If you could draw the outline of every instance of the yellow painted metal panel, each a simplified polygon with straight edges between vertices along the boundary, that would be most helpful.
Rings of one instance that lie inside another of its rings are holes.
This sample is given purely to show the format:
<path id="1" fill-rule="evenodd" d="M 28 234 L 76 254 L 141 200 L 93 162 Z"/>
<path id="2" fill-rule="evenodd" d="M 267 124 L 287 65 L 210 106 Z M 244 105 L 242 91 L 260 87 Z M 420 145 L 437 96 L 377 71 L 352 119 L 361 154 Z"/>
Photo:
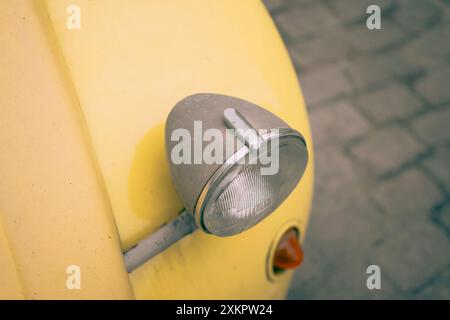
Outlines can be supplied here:
<path id="1" fill-rule="evenodd" d="M 281 298 L 285 293 L 290 276 L 289 272 L 274 281 L 269 281 L 266 272 L 267 255 L 272 240 L 287 220 L 298 219 L 303 236 L 307 222 L 312 195 L 313 173 L 312 145 L 306 110 L 290 60 L 276 29 L 260 1 L 156 0 L 152 1 L 142 0 L 127 1 L 115 0 L 47 0 L 48 10 L 90 132 L 124 249 L 129 248 L 146 235 L 176 216 L 182 206 L 170 179 L 167 162 L 165 158 L 163 133 L 166 116 L 175 103 L 190 94 L 204 92 L 227 94 L 251 101 L 268 109 L 282 118 L 305 136 L 311 156 L 306 172 L 299 186 L 276 212 L 259 225 L 245 233 L 229 238 L 219 238 L 197 232 L 185 238 L 131 274 L 133 286 L 137 298 Z M 77 4 L 81 10 L 81 30 L 68 30 L 66 9 L 69 4 Z"/>
<path id="2" fill-rule="evenodd" d="M 8 284 L 0 290 L 14 288 L 5 295 L 12 298 L 16 296 L 17 286 L 21 285 L 21 293 L 27 298 L 35 299 L 58 298 L 131 298 L 133 295 L 122 257 L 119 240 L 109 205 L 95 165 L 75 94 L 62 60 L 44 8 L 38 2 L 26 1 L 2 0 L 0 4 L 0 210 L 0 220 L 4 226 L 0 236 L 1 278 L 20 279 L 20 283 Z M 69 265 L 78 265 L 81 269 L 81 290 L 69 290 L 66 285 L 68 276 L 66 272 Z"/>
<path id="3" fill-rule="evenodd" d="M 22 290 L 21 285 L 17 271 L 12 253 L 9 247 L 9 243 L 7 238 L 4 232 L 3 227 L 1 221 L 0 222 L 0 286 L 0 299 L 23 299 L 24 297 Z"/>

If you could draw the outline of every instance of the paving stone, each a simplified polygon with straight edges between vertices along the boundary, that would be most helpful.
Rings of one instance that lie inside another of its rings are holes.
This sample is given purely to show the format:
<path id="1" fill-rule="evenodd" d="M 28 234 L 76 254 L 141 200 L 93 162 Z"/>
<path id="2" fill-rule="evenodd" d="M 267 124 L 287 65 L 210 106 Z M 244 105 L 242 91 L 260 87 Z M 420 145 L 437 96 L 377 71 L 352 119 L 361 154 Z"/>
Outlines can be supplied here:
<path id="1" fill-rule="evenodd" d="M 440 12 L 438 7 L 433 4 L 433 2 L 426 0 L 398 0 L 397 2 L 398 8 L 394 15 L 396 21 L 404 28 L 413 32 L 418 32 L 425 29 L 428 26 L 434 24 L 438 20 L 440 16 Z"/>
<path id="2" fill-rule="evenodd" d="M 352 22 L 366 20 L 368 16 L 366 12 L 368 6 L 374 4 L 379 5 L 381 9 L 382 21 L 384 16 L 383 13 L 385 13 L 393 8 L 395 1 L 389 0 L 360 0 L 356 1 L 342 0 L 336 0 L 329 3 L 334 13 L 345 22 Z"/>
<path id="3" fill-rule="evenodd" d="M 439 8 L 440 12 L 442 13 L 441 18 L 441 22 L 450 22 L 450 7 L 449 2 L 450 0 L 431 0 L 434 5 Z"/>
<path id="4" fill-rule="evenodd" d="M 315 3 L 314 5 L 306 7 L 296 7 L 293 9 L 279 14 L 275 16 L 275 20 L 282 32 L 287 34 L 291 39 L 299 39 L 306 36 L 318 33 L 320 29 L 328 28 L 328 27 L 339 24 L 339 20 L 333 15 L 327 7 L 319 3 Z"/>
<path id="5" fill-rule="evenodd" d="M 407 162 L 413 161 L 417 157 L 424 151 L 423 147 L 409 134 L 402 129 L 396 126 L 391 126 L 378 131 L 374 134 L 352 147 L 351 151 L 357 158 L 365 163 L 369 167 L 371 171 L 378 175 L 382 175 L 397 169 Z"/>
<path id="6" fill-rule="evenodd" d="M 447 231 L 448 232 L 450 232 L 450 205 L 446 204 L 448 205 L 442 211 L 439 216 L 439 220 L 440 222 Z"/>
<path id="7" fill-rule="evenodd" d="M 439 105 L 450 101 L 450 66 L 446 66 L 435 71 L 431 73 L 426 77 L 418 82 L 415 87 L 418 92 L 423 96 L 431 103 L 435 105 Z"/>
<path id="8" fill-rule="evenodd" d="M 359 174 L 350 158 L 345 155 L 342 149 L 338 146 L 319 148 L 315 154 L 315 167 L 316 175 L 321 178 L 316 180 L 315 186 L 320 188 L 315 196 L 320 196 L 323 192 L 336 193 L 341 189 L 345 189 L 346 186 L 354 185 L 361 182 Z"/>
<path id="9" fill-rule="evenodd" d="M 349 207 L 357 203 L 362 199 L 368 198 L 368 192 L 370 189 L 370 181 L 364 171 L 342 152 L 341 148 L 335 147 L 326 147 L 324 148 L 318 148 L 315 153 L 315 167 L 314 212 L 318 212 L 319 225 L 326 228 L 328 226 L 327 217 L 333 215 L 348 217 L 346 214 L 342 215 L 341 212 L 346 212 Z"/>
<path id="10" fill-rule="evenodd" d="M 342 27 L 335 27 L 323 32 L 319 35 L 311 39 L 303 41 L 299 41 L 292 45 L 289 49 L 292 59 L 295 65 L 305 69 L 340 60 L 350 53 L 351 49 L 346 32 Z"/>
<path id="11" fill-rule="evenodd" d="M 349 29 L 349 36 L 352 46 L 361 51 L 366 52 L 379 51 L 391 46 L 397 44 L 401 41 L 407 37 L 407 33 L 395 24 L 392 23 L 386 20 L 382 22 L 381 29 L 377 30 L 369 30 L 365 24 L 359 24 L 356 26 Z"/>
<path id="12" fill-rule="evenodd" d="M 394 228 L 413 223 L 418 223 L 427 219 L 428 214 L 435 204 L 439 202 L 442 198 L 442 194 L 434 184 L 421 172 L 416 169 L 411 169 L 394 178 L 383 182 L 378 185 L 372 190 L 371 197 L 379 206 L 385 210 L 386 219 Z"/>
<path id="13" fill-rule="evenodd" d="M 334 98 L 340 97 L 352 91 L 352 86 L 349 81 L 344 75 L 342 66 L 338 65 L 331 65 L 311 72 L 305 73 L 299 75 L 300 81 L 307 105 L 310 107 L 321 104 Z"/>
<path id="14" fill-rule="evenodd" d="M 419 66 L 406 60 L 401 56 L 394 53 L 384 54 L 375 54 L 354 59 L 345 64 L 345 71 L 349 76 L 354 86 L 359 89 L 362 89 L 376 85 L 384 84 L 391 79 L 396 78 L 408 78 L 418 74 L 422 71 Z"/>
<path id="15" fill-rule="evenodd" d="M 450 56 L 450 41 L 443 41 L 443 39 L 450 39 L 450 25 L 446 25 L 439 25 L 427 31 L 422 32 L 417 38 L 404 46 L 400 51 L 402 56 L 410 61 L 410 63 L 414 63 L 428 69 L 441 65 L 443 63 L 447 63 L 447 61 Z"/>
<path id="16" fill-rule="evenodd" d="M 412 114 L 421 109 L 423 104 L 421 100 L 404 85 L 400 83 L 396 82 L 383 88 L 367 93 L 362 94 L 356 101 L 357 105 L 376 122 L 381 123 L 390 120 L 401 118 Z"/>
<path id="17" fill-rule="evenodd" d="M 382 277 L 384 273 L 403 291 L 413 290 L 425 283 L 435 274 L 447 266 L 450 262 L 450 243 L 446 237 L 434 226 L 430 223 L 424 223 L 412 223 L 408 225 L 399 226 L 395 232 L 390 233 L 388 238 L 379 246 L 373 249 L 371 256 L 374 263 L 380 266 Z"/>
<path id="18" fill-rule="evenodd" d="M 426 285 L 426 287 L 422 289 L 419 293 L 415 298 L 420 299 L 430 300 L 428 299 L 437 300 L 450 300 L 450 266 L 446 270 L 441 273 L 435 278 L 433 278 L 432 282 Z"/>
<path id="19" fill-rule="evenodd" d="M 412 127 L 421 140 L 431 144 L 437 144 L 444 143 L 450 140 L 450 108 L 444 108 L 430 112 L 416 119 L 412 123 Z"/>
<path id="20" fill-rule="evenodd" d="M 362 253 L 367 250 L 378 241 L 383 238 L 382 227 L 384 223 L 383 216 L 376 208 L 372 206 L 367 197 L 359 197 L 355 194 L 352 199 L 344 204 L 339 204 L 334 207 L 318 204 L 315 219 L 315 225 L 320 226 L 320 230 L 315 228 L 313 222 L 310 226 L 313 230 L 311 238 L 322 248 L 326 248 L 331 245 L 330 249 L 339 250 L 331 247 L 340 247 L 340 251 L 336 251 L 334 258 L 338 259 L 342 256 L 348 253 Z M 333 197 L 328 197 L 328 201 L 333 202 Z M 358 238 L 358 242 L 353 241 Z"/>
<path id="21" fill-rule="evenodd" d="M 323 146 L 329 146 L 338 145 L 347 142 L 347 141 L 364 133 L 370 128 L 370 126 L 366 119 L 360 115 L 358 111 L 354 108 L 346 101 L 342 101 L 329 106 L 313 110 L 310 114 L 310 119 L 312 130 L 314 144 L 317 149 Z"/>
<path id="22" fill-rule="evenodd" d="M 424 161 L 424 165 L 433 175 L 436 179 L 440 181 L 450 194 L 450 146 L 442 146 L 436 150 L 431 158 Z"/>

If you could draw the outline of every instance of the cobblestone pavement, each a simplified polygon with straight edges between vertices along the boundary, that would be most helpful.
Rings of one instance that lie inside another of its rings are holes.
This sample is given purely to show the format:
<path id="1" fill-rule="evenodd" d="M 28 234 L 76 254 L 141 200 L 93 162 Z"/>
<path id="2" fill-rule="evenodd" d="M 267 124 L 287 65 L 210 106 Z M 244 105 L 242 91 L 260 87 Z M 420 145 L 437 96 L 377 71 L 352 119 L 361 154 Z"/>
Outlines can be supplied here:
<path id="1" fill-rule="evenodd" d="M 316 167 L 315 199 L 305 246 L 305 261 L 295 275 L 288 298 L 299 299 L 357 298 L 362 299 L 384 298 L 391 299 L 450 298 L 450 6 L 450 0 L 296 0 L 265 0 L 286 43 L 296 67 L 309 111 L 315 145 Z M 382 30 L 367 30 L 366 25 L 366 9 L 369 4 L 378 4 L 382 9 Z M 368 290 L 366 286 L 366 268 L 373 263 L 381 267 L 381 290 Z"/>

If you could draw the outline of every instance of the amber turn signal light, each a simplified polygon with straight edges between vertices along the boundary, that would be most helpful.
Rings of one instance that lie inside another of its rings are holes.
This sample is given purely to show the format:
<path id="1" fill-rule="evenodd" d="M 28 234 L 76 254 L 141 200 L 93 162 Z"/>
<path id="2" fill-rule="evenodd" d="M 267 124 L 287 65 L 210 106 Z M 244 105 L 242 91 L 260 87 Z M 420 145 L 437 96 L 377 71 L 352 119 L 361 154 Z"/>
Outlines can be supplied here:
<path id="1" fill-rule="evenodd" d="M 297 231 L 293 227 L 284 233 L 277 245 L 274 256 L 273 261 L 274 271 L 278 272 L 289 269 L 293 269 L 299 266 L 303 260 L 303 251 L 299 242 Z"/>

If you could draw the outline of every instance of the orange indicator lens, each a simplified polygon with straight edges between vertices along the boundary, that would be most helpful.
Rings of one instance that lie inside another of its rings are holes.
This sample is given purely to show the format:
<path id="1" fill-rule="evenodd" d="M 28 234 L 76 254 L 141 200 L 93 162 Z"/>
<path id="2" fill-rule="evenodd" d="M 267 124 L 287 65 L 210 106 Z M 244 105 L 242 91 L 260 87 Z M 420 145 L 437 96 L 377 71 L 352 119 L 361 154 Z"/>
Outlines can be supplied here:
<path id="1" fill-rule="evenodd" d="M 301 247 L 298 238 L 296 229 L 288 229 L 281 238 L 278 244 L 275 252 L 273 264 L 275 270 L 282 271 L 282 270 L 291 269 L 295 268 L 299 266 L 303 260 L 303 251 Z"/>

